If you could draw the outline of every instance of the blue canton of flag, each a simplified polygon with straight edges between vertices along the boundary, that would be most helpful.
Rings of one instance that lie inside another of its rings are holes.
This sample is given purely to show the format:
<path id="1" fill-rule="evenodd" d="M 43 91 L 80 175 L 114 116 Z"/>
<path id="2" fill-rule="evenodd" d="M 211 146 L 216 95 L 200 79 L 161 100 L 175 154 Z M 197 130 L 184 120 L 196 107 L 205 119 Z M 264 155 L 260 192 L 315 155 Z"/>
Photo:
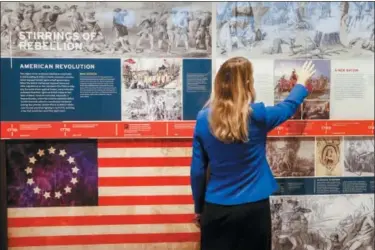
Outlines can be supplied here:
<path id="1" fill-rule="evenodd" d="M 78 142 L 45 141 L 43 142 L 7 142 L 7 161 L 8 207 L 34 207 L 57 206 L 95 206 L 98 202 L 98 180 L 97 145 L 96 141 Z"/>

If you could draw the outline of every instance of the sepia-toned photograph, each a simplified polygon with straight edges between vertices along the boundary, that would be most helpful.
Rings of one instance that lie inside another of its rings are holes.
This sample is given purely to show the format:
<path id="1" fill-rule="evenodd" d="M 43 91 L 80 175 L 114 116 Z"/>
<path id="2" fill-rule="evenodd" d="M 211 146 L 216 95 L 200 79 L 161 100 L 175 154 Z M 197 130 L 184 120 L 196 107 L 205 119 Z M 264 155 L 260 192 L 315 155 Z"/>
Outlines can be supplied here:
<path id="1" fill-rule="evenodd" d="M 182 59 L 156 58 L 140 58 L 138 59 L 127 59 L 123 61 L 123 72 L 122 70 L 124 88 L 128 89 L 181 89 L 182 83 Z"/>
<path id="2" fill-rule="evenodd" d="M 211 26 L 212 12 L 212 4 L 207 2 L 26 2 L 1 2 L 1 57 L 11 56 L 28 57 L 121 57 L 122 55 L 132 57 L 136 56 L 173 57 L 210 57 L 212 44 Z"/>
<path id="3" fill-rule="evenodd" d="M 290 196 L 271 197 L 271 204 L 272 228 L 272 250 L 289 250 L 293 249 L 297 250 L 374 250 L 374 198 L 373 194 L 354 194 L 352 195 Z"/>
<path id="4" fill-rule="evenodd" d="M 182 97 L 181 90 L 167 89 L 161 89 L 157 90 L 127 90 L 123 91 L 122 120 L 126 121 L 130 120 L 149 121 L 182 120 Z"/>
<path id="5" fill-rule="evenodd" d="M 221 2 L 217 4 L 217 26 L 217 56 L 230 56 L 246 55 L 252 58 L 263 58 L 267 57 L 278 59 L 282 58 L 317 59 L 344 59 L 356 57 L 367 59 L 372 59 L 374 55 L 374 2 L 319 2 L 312 1 L 308 2 Z"/>
<path id="6" fill-rule="evenodd" d="M 374 156 L 374 137 L 344 137 L 344 162 L 343 167 L 344 165 L 343 174 L 345 176 L 373 176 L 375 171 L 374 168 L 375 163 Z"/>
<path id="7" fill-rule="evenodd" d="M 305 101 L 302 105 L 302 119 L 305 120 L 326 120 L 330 119 L 330 102 L 328 101 Z"/>
<path id="8" fill-rule="evenodd" d="M 275 60 L 274 67 L 274 74 L 275 80 L 274 95 L 276 100 L 284 99 L 289 94 L 291 90 L 297 83 L 297 75 L 296 70 L 302 67 L 306 60 Z M 316 73 L 309 79 L 307 84 L 311 87 L 311 92 L 307 98 L 307 99 L 328 100 L 330 96 L 331 68 L 329 60 L 312 60 L 313 64 L 314 62 Z"/>
<path id="9" fill-rule="evenodd" d="M 341 176 L 342 152 L 341 153 L 342 147 L 342 138 L 338 137 L 326 137 L 328 138 L 317 137 L 316 140 L 316 176 Z"/>
<path id="10" fill-rule="evenodd" d="M 315 143 L 314 138 L 303 138 L 292 137 L 288 138 L 269 138 L 266 146 L 268 162 L 275 176 L 280 177 L 310 176 L 314 176 L 314 161 Z"/>

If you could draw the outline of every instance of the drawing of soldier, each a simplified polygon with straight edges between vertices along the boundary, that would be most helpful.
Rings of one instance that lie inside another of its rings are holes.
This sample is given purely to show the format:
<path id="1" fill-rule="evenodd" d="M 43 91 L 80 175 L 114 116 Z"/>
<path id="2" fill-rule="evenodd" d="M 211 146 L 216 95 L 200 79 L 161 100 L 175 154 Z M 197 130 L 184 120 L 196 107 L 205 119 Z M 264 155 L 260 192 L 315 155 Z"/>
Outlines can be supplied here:
<path id="1" fill-rule="evenodd" d="M 290 89 L 294 87 L 297 82 L 297 78 L 296 71 L 297 70 L 293 69 L 292 73 L 289 80 L 290 80 L 290 85 L 289 87 Z"/>
<path id="2" fill-rule="evenodd" d="M 356 234 L 352 239 L 347 242 L 346 242 L 344 250 L 358 250 L 362 248 L 366 250 L 373 250 L 374 248 L 373 244 L 374 242 L 374 215 L 375 214 L 371 213 L 362 218 L 355 228 Z"/>
<path id="3" fill-rule="evenodd" d="M 10 38 L 12 42 L 14 45 L 18 38 L 17 34 L 14 33 L 16 32 L 12 32 L 14 28 L 11 26 L 12 20 L 13 11 L 11 9 L 7 8 L 5 8 L 2 15 L 1 22 L 1 32 L 0 34 L 1 40 L 6 48 L 10 48 Z M 9 36 L 13 36 L 9 38 Z"/>
<path id="4" fill-rule="evenodd" d="M 340 239 L 339 235 L 336 233 L 332 233 L 329 238 L 331 240 L 329 241 L 331 245 L 327 250 L 342 250 L 343 246 L 343 243 L 346 238 L 347 234 L 346 234 Z"/>
<path id="5" fill-rule="evenodd" d="M 15 12 L 14 12 L 12 20 L 12 25 L 13 29 L 20 25 L 24 18 L 24 13 L 26 6 L 24 3 L 19 3 L 19 5 Z"/>
<path id="6" fill-rule="evenodd" d="M 273 205 L 271 209 L 272 213 L 272 249 L 274 250 L 278 250 L 280 247 L 279 241 L 279 237 L 281 233 L 282 227 L 282 219 L 280 215 L 280 212 L 282 207 L 282 203 L 274 203 L 276 204 L 271 204 Z"/>
<path id="7" fill-rule="evenodd" d="M 163 11 L 160 16 L 159 20 L 157 22 L 157 36 L 158 42 L 157 42 L 159 51 L 161 49 L 162 49 L 163 42 L 169 43 L 168 31 L 167 28 L 168 24 L 167 23 L 170 16 L 168 12 L 169 11 Z"/>
<path id="8" fill-rule="evenodd" d="M 7 35 L 11 26 L 11 20 L 13 11 L 11 9 L 7 8 L 5 8 L 2 14 L 1 21 L 1 36 Z"/>
<path id="9" fill-rule="evenodd" d="M 287 203 L 291 205 L 292 210 L 292 214 L 290 218 L 289 217 L 288 227 L 291 231 L 288 237 L 289 241 L 291 242 L 293 246 L 290 250 L 295 250 L 299 246 L 305 245 L 304 244 L 304 239 L 306 235 L 308 232 L 308 221 L 304 213 L 308 213 L 312 211 L 310 209 L 302 208 L 297 200 L 288 200 Z"/>
<path id="10" fill-rule="evenodd" d="M 30 5 L 26 5 L 25 8 L 23 15 L 23 19 L 21 23 L 20 22 L 20 27 L 21 31 L 25 31 L 25 32 L 29 31 L 33 31 L 37 28 L 36 27 L 34 23 L 34 16 L 36 13 L 41 11 L 41 9 L 35 9 L 35 8 L 34 4 L 28 4 Z"/>
<path id="11" fill-rule="evenodd" d="M 36 26 L 37 26 L 37 30 L 42 32 L 47 30 L 44 29 L 44 24 L 47 20 L 49 14 L 52 10 L 50 5 L 43 5 L 41 9 L 41 12 L 38 19 Z"/>
<path id="12" fill-rule="evenodd" d="M 116 39 L 114 43 L 114 51 L 121 50 L 124 52 L 129 52 L 131 51 L 130 44 L 128 38 L 129 33 L 128 32 L 128 28 L 125 23 L 125 19 L 128 14 L 128 11 L 124 9 L 123 11 L 121 8 L 115 8 L 113 12 L 113 25 L 112 30 L 114 29 L 116 33 Z"/>
<path id="13" fill-rule="evenodd" d="M 11 36 L 11 44 L 8 43 L 7 46 L 14 45 L 18 44 L 19 38 L 18 34 L 21 31 L 20 26 L 24 18 L 24 13 L 26 6 L 24 3 L 19 3 L 18 7 L 15 11 L 10 13 L 9 20 L 6 33 L 1 34 L 4 36 L 9 35 Z"/>
<path id="14" fill-rule="evenodd" d="M 359 159 L 358 160 L 356 172 L 358 172 L 359 177 L 361 174 L 362 176 L 363 171 L 367 170 L 366 169 L 366 163 L 365 158 L 361 155 L 359 155 Z"/>
<path id="15" fill-rule="evenodd" d="M 84 19 L 84 24 L 83 22 L 84 31 L 90 33 L 94 33 L 95 35 L 92 40 L 88 41 L 86 41 L 86 44 L 84 48 L 85 51 L 96 52 L 101 52 L 104 47 L 105 44 L 104 37 L 101 30 L 100 26 L 98 24 L 98 20 L 95 18 L 96 12 L 94 11 L 86 13 L 85 12 Z"/>
<path id="16" fill-rule="evenodd" d="M 156 19 L 158 14 L 157 12 L 153 12 L 150 17 L 143 20 L 140 24 L 141 31 L 136 34 L 139 36 L 140 36 L 136 44 L 136 49 L 138 52 L 142 52 L 143 50 L 141 46 L 142 42 L 145 40 L 149 40 L 150 48 L 151 51 L 155 50 L 154 49 L 154 34 L 153 34 L 156 22 Z"/>
<path id="17" fill-rule="evenodd" d="M 356 151 L 354 142 L 350 141 L 352 142 L 349 142 L 348 153 L 347 168 L 348 168 L 347 170 L 351 172 L 354 172 L 354 168 L 356 161 L 357 163 L 358 157 L 358 153 Z"/>
<path id="18" fill-rule="evenodd" d="M 341 238 L 339 234 L 335 232 L 330 234 L 328 238 L 325 233 L 321 230 L 319 228 L 319 235 L 326 239 L 327 245 L 326 250 L 343 250 L 344 248 L 344 242 L 346 239 L 348 235 L 346 231 L 343 229 L 339 230 L 342 231 L 342 235 Z"/>
<path id="19" fill-rule="evenodd" d="M 97 37 L 100 36 L 102 37 L 103 35 L 100 27 L 98 24 L 98 20 L 95 18 L 96 12 L 94 11 L 86 13 L 85 12 L 84 19 L 84 25 L 85 31 L 95 33 Z"/>
<path id="20" fill-rule="evenodd" d="M 199 27 L 197 32 L 195 36 L 196 41 L 195 42 L 197 50 L 201 45 L 202 44 L 204 44 L 206 50 L 208 50 L 211 46 L 211 42 L 210 27 L 212 19 L 212 17 L 211 12 L 207 11 L 204 11 L 203 13 L 203 17 L 201 18 Z"/>
<path id="21" fill-rule="evenodd" d="M 148 111 L 148 115 L 150 120 L 156 120 L 156 112 L 155 101 L 155 97 L 153 96 L 151 96 L 150 105 L 149 103 Z"/>
<path id="22" fill-rule="evenodd" d="M 68 17 L 70 18 L 70 22 L 71 32 L 77 32 L 81 33 L 82 31 L 82 26 L 83 18 L 80 12 L 77 11 L 78 6 L 76 5 L 72 5 L 71 7 L 70 5 Z"/>
<path id="23" fill-rule="evenodd" d="M 47 12 L 47 15 L 45 21 L 42 26 L 43 26 L 44 29 L 49 32 L 57 32 L 57 29 L 56 24 L 58 20 L 58 17 L 66 13 L 67 9 L 62 10 L 59 6 L 55 5 L 53 7 L 51 12 Z"/>
<path id="24" fill-rule="evenodd" d="M 30 5 L 25 5 L 25 8 L 23 14 L 23 19 L 18 27 L 17 29 L 16 27 L 16 31 L 21 32 L 32 32 L 36 30 L 36 26 L 34 23 L 34 16 L 36 13 L 41 11 L 41 9 L 35 9 L 35 8 L 34 4 L 28 4 Z M 33 38 L 29 40 L 35 41 L 35 39 Z M 28 39 L 27 38 L 25 42 L 27 42 Z"/>
<path id="25" fill-rule="evenodd" d="M 188 51 L 189 49 L 188 39 L 189 25 L 189 12 L 185 10 L 178 12 L 177 15 L 177 21 L 176 26 L 177 28 L 176 33 L 176 37 L 175 46 L 178 47 L 181 41 L 183 42 L 185 46 L 185 50 Z"/>
<path id="26" fill-rule="evenodd" d="M 236 17 L 232 17 L 229 22 L 229 27 L 231 43 L 230 48 L 231 46 L 230 51 L 233 47 L 238 48 L 244 48 L 245 46 L 240 39 L 238 35 L 237 28 L 238 23 Z"/>

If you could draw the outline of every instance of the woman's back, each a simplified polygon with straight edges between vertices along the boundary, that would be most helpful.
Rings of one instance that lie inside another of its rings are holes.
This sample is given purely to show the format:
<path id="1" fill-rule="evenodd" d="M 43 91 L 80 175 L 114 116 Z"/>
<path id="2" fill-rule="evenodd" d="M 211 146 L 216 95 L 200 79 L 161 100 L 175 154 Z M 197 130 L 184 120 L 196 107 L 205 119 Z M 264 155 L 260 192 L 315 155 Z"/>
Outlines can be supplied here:
<path id="1" fill-rule="evenodd" d="M 208 120 L 209 108 L 200 113 L 197 123 L 203 146 L 209 160 L 210 174 L 205 196 L 206 201 L 218 204 L 226 205 L 241 204 L 264 198 L 264 194 L 268 195 L 274 191 L 276 187 L 268 166 L 265 154 L 265 148 L 267 131 L 264 128 L 264 121 L 251 118 L 249 126 L 249 141 L 244 143 L 223 143 L 213 136 L 210 132 Z M 261 108 L 255 108 L 254 112 L 262 112 Z M 263 186 L 255 191 L 255 186 Z M 268 176 L 268 178 L 263 177 Z"/>
<path id="2" fill-rule="evenodd" d="M 254 103 L 249 106 L 252 111 L 248 124 L 248 141 L 235 143 L 226 143 L 221 141 L 214 136 L 211 131 L 209 120 L 211 109 L 207 108 L 201 111 L 197 117 L 197 122 L 195 136 L 197 142 L 195 144 L 195 152 L 200 146 L 203 153 L 209 162 L 210 174 L 205 194 L 205 200 L 213 203 L 225 205 L 230 205 L 246 203 L 263 199 L 270 196 L 277 188 L 276 182 L 273 176 L 266 158 L 266 140 L 268 132 L 293 115 L 308 93 L 305 87 L 301 85 L 297 85 L 292 91 L 287 99 L 275 106 L 271 107 L 265 107 L 263 103 Z M 193 158 L 192 173 L 196 167 L 194 161 L 198 164 L 197 170 L 201 161 Z"/>

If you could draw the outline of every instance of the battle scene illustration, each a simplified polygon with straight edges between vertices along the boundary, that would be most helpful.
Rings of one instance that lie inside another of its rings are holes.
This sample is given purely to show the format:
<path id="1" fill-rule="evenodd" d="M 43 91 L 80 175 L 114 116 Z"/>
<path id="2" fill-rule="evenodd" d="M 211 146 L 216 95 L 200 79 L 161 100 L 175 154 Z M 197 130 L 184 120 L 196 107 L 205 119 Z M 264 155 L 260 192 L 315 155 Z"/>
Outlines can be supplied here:
<path id="1" fill-rule="evenodd" d="M 182 120 L 182 97 L 181 90 L 169 89 L 160 89 L 158 90 L 141 90 L 123 91 L 122 120 L 140 120 L 147 121 L 170 120 Z"/>
<path id="2" fill-rule="evenodd" d="M 317 137 L 316 140 L 316 176 L 341 176 L 342 153 L 341 154 L 342 141 L 340 137 L 329 137 L 325 138 Z"/>
<path id="3" fill-rule="evenodd" d="M 275 60 L 274 67 L 275 86 L 274 91 L 274 96 L 276 100 L 284 99 L 290 92 L 293 87 L 297 84 L 297 77 L 296 70 L 302 67 L 306 60 Z M 316 72 L 308 81 L 307 85 L 308 84 L 312 90 L 307 99 L 329 100 L 330 96 L 331 68 L 329 60 L 313 60 L 312 62 L 314 63 Z"/>
<path id="4" fill-rule="evenodd" d="M 330 119 L 330 101 L 305 101 L 302 105 L 302 119 L 307 120 L 326 120 Z"/>
<path id="5" fill-rule="evenodd" d="M 141 58 L 139 59 L 127 59 L 123 61 L 123 83 L 126 89 L 171 89 L 181 88 L 182 82 L 181 76 L 182 70 L 182 59 L 148 58 Z"/>
<path id="6" fill-rule="evenodd" d="M 374 250 L 374 196 L 371 194 L 357 194 L 355 195 L 335 195 L 313 196 L 286 196 L 272 197 L 271 202 L 272 226 L 272 250 Z"/>
<path id="7" fill-rule="evenodd" d="M 217 4 L 217 55 L 229 56 L 246 55 L 253 58 L 262 58 L 266 57 L 277 58 L 283 58 L 287 57 L 298 58 L 324 59 L 333 58 L 351 58 L 355 57 L 371 59 L 374 55 L 374 2 L 313 2 L 222 2 Z"/>
<path id="8" fill-rule="evenodd" d="M 30 57 L 34 56 L 57 57 L 109 57 L 125 55 L 130 57 L 139 55 L 154 56 L 210 57 L 211 51 L 211 34 L 212 4 L 203 2 L 42 2 L 1 2 L 1 56 L 15 56 Z"/>
<path id="9" fill-rule="evenodd" d="M 344 163 L 343 176 L 374 176 L 374 167 L 375 163 L 374 156 L 374 137 L 344 137 Z"/>
<path id="10" fill-rule="evenodd" d="M 315 143 L 314 138 L 291 138 L 269 138 L 266 146 L 268 162 L 275 176 L 280 177 L 307 176 L 314 176 L 314 159 Z"/>

